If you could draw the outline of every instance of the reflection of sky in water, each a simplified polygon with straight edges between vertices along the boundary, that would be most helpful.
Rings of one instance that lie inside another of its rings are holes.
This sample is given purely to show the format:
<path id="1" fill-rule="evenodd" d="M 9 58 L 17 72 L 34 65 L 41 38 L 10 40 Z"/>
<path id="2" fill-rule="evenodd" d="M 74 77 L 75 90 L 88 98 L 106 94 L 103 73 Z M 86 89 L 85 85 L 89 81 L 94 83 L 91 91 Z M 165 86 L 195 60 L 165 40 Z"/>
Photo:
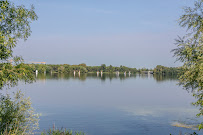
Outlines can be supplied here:
<path id="1" fill-rule="evenodd" d="M 199 110 L 190 104 L 195 101 L 191 94 L 179 87 L 176 79 L 170 78 L 147 76 L 143 76 L 119 77 L 106 75 L 104 80 L 99 77 L 94 76 L 96 75 L 86 75 L 82 80 L 76 76 L 75 78 L 67 75 L 63 75 L 51 76 L 47 75 L 47 77 L 39 76 L 37 82 L 32 84 L 26 85 L 21 84 L 17 87 L 25 91 L 26 95 L 31 97 L 34 106 L 41 115 L 40 128 L 43 129 L 51 127 L 55 123 L 57 127 L 64 127 L 70 129 L 84 131 L 91 135 L 104 135 L 139 134 L 147 134 L 145 135 L 158 134 L 162 135 L 172 133 L 177 134 L 181 131 L 187 132 L 191 132 L 191 130 L 182 128 L 172 127 L 171 123 L 175 121 L 196 122 L 195 115 Z"/>
<path id="2" fill-rule="evenodd" d="M 130 114 L 128 115 L 143 116 L 149 116 L 158 117 L 162 117 L 168 114 L 172 114 L 175 116 L 172 116 L 177 118 L 181 117 L 187 117 L 191 116 L 190 117 L 194 116 L 194 114 L 198 113 L 198 110 L 195 108 L 190 108 L 184 107 L 186 108 L 176 107 L 173 108 L 169 107 L 171 108 L 159 107 L 134 107 L 130 106 L 132 107 L 126 107 L 120 108 L 121 110 L 126 112 Z"/>

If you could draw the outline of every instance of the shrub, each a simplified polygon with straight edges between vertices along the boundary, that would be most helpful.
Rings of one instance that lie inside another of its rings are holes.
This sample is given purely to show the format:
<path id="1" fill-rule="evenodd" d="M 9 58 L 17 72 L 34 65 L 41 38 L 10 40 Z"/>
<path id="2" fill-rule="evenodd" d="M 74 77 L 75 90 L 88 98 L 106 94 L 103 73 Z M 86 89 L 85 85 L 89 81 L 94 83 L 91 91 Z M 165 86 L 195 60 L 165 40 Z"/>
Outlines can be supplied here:
<path id="1" fill-rule="evenodd" d="M 15 94 L 14 93 L 13 101 L 9 94 L 3 95 L 1 93 L 0 98 L 0 134 L 32 134 L 32 132 L 38 128 L 39 115 L 35 113 L 34 114 L 34 109 L 32 108 L 30 98 L 25 98 L 23 93 L 20 91 Z"/>

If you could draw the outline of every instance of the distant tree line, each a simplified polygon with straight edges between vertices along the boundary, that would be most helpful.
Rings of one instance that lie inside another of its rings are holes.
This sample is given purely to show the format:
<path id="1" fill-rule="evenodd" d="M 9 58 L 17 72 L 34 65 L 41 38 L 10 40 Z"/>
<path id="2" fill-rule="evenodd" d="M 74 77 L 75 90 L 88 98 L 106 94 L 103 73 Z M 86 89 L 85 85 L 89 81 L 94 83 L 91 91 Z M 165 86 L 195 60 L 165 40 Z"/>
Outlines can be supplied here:
<path id="1" fill-rule="evenodd" d="M 100 66 L 87 66 L 86 68 L 88 72 L 98 72 L 96 71 L 110 72 L 111 73 L 119 71 L 120 72 L 129 72 L 130 71 L 132 73 L 136 73 L 137 71 L 137 69 L 135 68 L 131 68 L 124 66 L 121 65 L 120 67 L 115 67 L 111 65 L 109 66 L 105 66 L 107 65 L 103 64 Z"/>
<path id="2" fill-rule="evenodd" d="M 52 73 L 70 73 L 74 71 L 78 72 L 79 70 L 82 73 L 87 73 L 100 71 L 98 72 L 107 72 L 112 73 L 117 71 L 122 72 L 127 72 L 136 73 L 138 70 L 135 68 L 130 68 L 125 66 L 115 67 L 111 65 L 109 66 L 105 66 L 107 65 L 103 64 L 100 66 L 87 66 L 87 65 L 83 63 L 78 65 L 61 64 L 57 65 L 49 64 L 27 64 L 31 66 L 34 73 L 37 69 L 39 73 L 45 73 L 43 72 Z"/>
<path id="3" fill-rule="evenodd" d="M 181 67 L 166 67 L 161 65 L 157 65 L 154 69 L 154 71 L 153 69 L 154 74 L 158 74 L 169 75 L 177 75 L 182 73 L 183 72 L 183 68 Z"/>
<path id="4" fill-rule="evenodd" d="M 106 66 L 105 64 L 101 64 L 101 66 L 87 66 L 87 65 L 83 63 L 78 65 L 61 64 L 57 65 L 51 64 L 28 64 L 34 72 L 35 72 L 37 69 L 39 73 L 45 73 L 43 72 L 50 73 L 71 73 L 75 71 L 77 72 L 79 71 L 82 73 L 95 73 L 99 71 L 100 73 L 101 71 L 104 72 L 113 73 L 118 71 L 118 72 L 122 73 L 127 72 L 127 73 L 130 72 L 134 74 L 137 73 L 148 73 L 145 71 L 152 71 L 156 74 L 161 74 L 176 75 L 179 73 L 181 73 L 182 69 L 179 67 L 166 67 L 159 65 L 157 65 L 154 69 L 140 68 L 142 69 L 131 68 L 124 66 L 118 66 L 120 67 L 109 65 L 111 66 Z"/>

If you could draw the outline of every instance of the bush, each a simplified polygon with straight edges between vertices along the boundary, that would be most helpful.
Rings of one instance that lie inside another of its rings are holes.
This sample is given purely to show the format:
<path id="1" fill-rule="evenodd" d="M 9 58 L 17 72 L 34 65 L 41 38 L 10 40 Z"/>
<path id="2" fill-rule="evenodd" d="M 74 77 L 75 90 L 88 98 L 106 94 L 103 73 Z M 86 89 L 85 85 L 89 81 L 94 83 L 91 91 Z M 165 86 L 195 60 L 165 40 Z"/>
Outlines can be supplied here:
<path id="1" fill-rule="evenodd" d="M 31 103 L 30 98 L 26 98 L 25 99 L 24 94 L 23 95 L 20 91 L 15 94 L 14 93 L 13 101 L 12 98 L 8 95 L 10 94 L 4 95 L 0 94 L 0 134 L 8 135 L 9 134 L 32 134 L 32 132 L 38 128 L 39 115 L 35 113 L 34 114 L 34 110 L 31 106 Z"/>

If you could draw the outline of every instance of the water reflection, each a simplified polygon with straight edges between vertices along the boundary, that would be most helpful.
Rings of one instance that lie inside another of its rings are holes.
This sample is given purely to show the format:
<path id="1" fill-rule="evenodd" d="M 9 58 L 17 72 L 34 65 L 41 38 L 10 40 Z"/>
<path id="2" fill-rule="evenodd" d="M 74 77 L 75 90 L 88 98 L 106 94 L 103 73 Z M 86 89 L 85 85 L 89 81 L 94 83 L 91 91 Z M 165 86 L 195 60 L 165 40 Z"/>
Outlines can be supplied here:
<path id="1" fill-rule="evenodd" d="M 194 101 L 194 98 L 177 85 L 177 76 L 167 76 L 148 74 L 131 74 L 130 77 L 128 72 L 125 77 L 124 73 L 110 74 L 103 73 L 102 75 L 97 73 L 85 74 L 63 74 L 53 74 L 38 74 L 37 78 L 37 82 L 26 86 L 21 86 L 22 88 L 26 88 L 26 93 L 30 96 L 37 111 L 42 114 L 40 125 L 40 129 L 48 129 L 54 122 L 58 127 L 62 127 L 74 130 L 84 131 L 90 135 L 110 135 L 114 134 L 118 135 L 129 134 L 142 134 L 149 135 L 154 134 L 158 135 L 171 134 L 169 133 L 176 134 L 180 131 L 191 132 L 191 129 L 173 127 L 178 125 L 185 126 L 184 122 L 187 124 L 194 124 L 194 122 L 189 119 L 193 119 L 198 111 L 199 110 L 193 107 L 190 103 Z"/>
<path id="2" fill-rule="evenodd" d="M 176 75 L 160 75 L 154 74 L 153 77 L 157 82 L 169 81 L 176 80 L 177 81 L 178 80 L 178 76 Z"/>
<path id="3" fill-rule="evenodd" d="M 114 79 L 118 79 L 122 80 L 122 81 L 130 78 L 134 78 L 135 79 L 137 77 L 144 79 L 152 79 L 152 78 L 157 81 L 155 82 L 173 81 L 171 80 L 177 81 L 178 79 L 179 78 L 175 75 L 173 76 L 167 75 L 166 77 L 166 75 L 148 74 L 133 74 L 129 73 L 127 76 L 126 73 L 122 74 L 116 73 L 104 73 L 100 74 L 96 73 L 78 74 L 73 74 L 75 75 L 69 74 L 65 74 L 53 73 L 51 74 L 38 74 L 38 76 L 36 76 L 37 80 L 56 79 L 56 80 L 61 79 L 67 80 L 72 79 L 76 79 L 81 81 L 85 81 L 87 78 L 90 79 L 100 79 L 102 81 L 110 80 L 110 81 Z"/>

